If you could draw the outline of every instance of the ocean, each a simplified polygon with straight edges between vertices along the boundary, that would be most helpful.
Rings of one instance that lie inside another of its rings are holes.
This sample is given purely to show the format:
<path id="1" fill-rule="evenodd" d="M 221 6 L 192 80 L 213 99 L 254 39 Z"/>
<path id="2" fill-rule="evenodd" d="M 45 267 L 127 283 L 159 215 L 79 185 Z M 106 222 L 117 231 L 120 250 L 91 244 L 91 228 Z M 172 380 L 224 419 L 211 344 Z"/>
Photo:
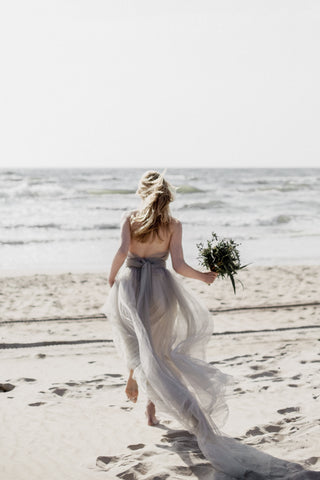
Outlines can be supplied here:
<path id="1" fill-rule="evenodd" d="M 139 179 L 145 169 L 87 169 L 0 169 L 0 257 L 1 275 L 68 272 L 102 272 L 108 270 L 118 244 L 120 219 L 124 211 L 139 208 L 140 200 L 135 193 Z M 310 168 L 290 169 L 184 169 L 167 169 L 166 178 L 177 187 L 176 198 L 171 207 L 172 214 L 183 222 L 183 244 L 186 261 L 194 266 L 198 265 L 196 244 L 210 238 L 212 230 L 222 237 L 232 238 L 238 243 L 242 262 L 257 265 L 320 264 L 320 169 Z"/>

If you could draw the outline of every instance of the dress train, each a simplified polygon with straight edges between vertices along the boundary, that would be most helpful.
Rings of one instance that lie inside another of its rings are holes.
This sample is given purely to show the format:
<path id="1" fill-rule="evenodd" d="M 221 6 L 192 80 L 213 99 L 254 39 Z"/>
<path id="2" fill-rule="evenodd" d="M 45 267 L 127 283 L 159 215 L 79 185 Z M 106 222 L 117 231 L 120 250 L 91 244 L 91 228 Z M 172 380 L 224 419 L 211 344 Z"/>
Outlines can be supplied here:
<path id="1" fill-rule="evenodd" d="M 196 436 L 200 449 L 216 471 L 224 473 L 224 478 L 251 479 L 307 479 L 309 473 L 318 473 L 304 470 L 300 465 L 275 458 L 221 434 L 219 429 L 227 419 L 228 409 L 224 397 L 226 385 L 232 383 L 232 378 L 205 361 L 206 345 L 211 336 L 213 328 L 209 313 L 181 284 L 166 268 L 165 263 L 168 256 L 168 251 L 145 259 L 129 252 L 125 268 L 113 286 L 103 311 L 113 322 L 115 335 L 114 340 L 129 369 L 133 369 L 140 388 L 144 390 L 157 409 L 165 412 L 180 422 L 183 427 Z"/>

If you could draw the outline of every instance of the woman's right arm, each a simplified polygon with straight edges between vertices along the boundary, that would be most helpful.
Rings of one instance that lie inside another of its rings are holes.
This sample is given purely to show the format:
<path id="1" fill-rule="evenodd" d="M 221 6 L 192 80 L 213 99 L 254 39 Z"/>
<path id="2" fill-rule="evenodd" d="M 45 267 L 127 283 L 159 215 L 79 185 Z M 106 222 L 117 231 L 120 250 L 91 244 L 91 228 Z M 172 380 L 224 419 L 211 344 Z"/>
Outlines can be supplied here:
<path id="1" fill-rule="evenodd" d="M 183 276 L 199 280 L 211 285 L 218 275 L 216 272 L 202 272 L 193 268 L 186 263 L 184 259 L 182 244 L 182 226 L 180 221 L 175 220 L 173 224 L 173 230 L 170 243 L 170 251 L 172 262 L 173 269 L 179 274 L 183 275 Z"/>

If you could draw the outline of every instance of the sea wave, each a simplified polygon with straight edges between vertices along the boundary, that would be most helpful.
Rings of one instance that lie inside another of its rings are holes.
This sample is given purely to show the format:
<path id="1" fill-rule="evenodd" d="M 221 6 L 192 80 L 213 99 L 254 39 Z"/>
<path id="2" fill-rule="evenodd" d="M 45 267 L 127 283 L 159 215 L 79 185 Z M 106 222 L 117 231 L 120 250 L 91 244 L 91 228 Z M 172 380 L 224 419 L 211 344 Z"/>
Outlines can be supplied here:
<path id="1" fill-rule="evenodd" d="M 258 225 L 265 226 L 271 226 L 276 225 L 287 224 L 292 221 L 293 217 L 292 215 L 282 214 L 281 214 L 274 217 L 267 219 L 259 219 L 258 224 Z"/>
<path id="2" fill-rule="evenodd" d="M 6 225 L 0 227 L 7 230 L 16 229 L 41 229 L 50 230 L 52 229 L 64 231 L 82 231 L 105 230 L 113 230 L 119 228 L 119 224 L 109 224 L 103 223 L 90 226 L 72 226 L 61 224 L 51 223 L 46 224 L 34 224 L 30 225 L 26 224 Z"/>
<path id="3" fill-rule="evenodd" d="M 4 245 L 19 246 L 29 244 L 35 244 L 33 243 L 39 244 L 48 243 L 52 243 L 56 240 L 43 239 L 39 240 L 40 239 L 35 239 L 31 240 L 12 240 L 0 241 L 0 245 Z"/>
<path id="4" fill-rule="evenodd" d="M 197 193 L 202 193 L 205 191 L 192 185 L 186 184 L 184 184 L 182 185 L 177 186 L 177 192 L 180 193 L 184 194 Z"/>
<path id="5" fill-rule="evenodd" d="M 101 175 L 95 174 L 97 175 L 90 175 L 89 177 L 86 175 L 79 175 L 75 178 L 79 183 L 80 184 L 85 183 L 83 184 L 89 183 L 93 183 L 98 181 L 99 183 L 122 180 L 117 177 L 112 175 Z"/>
<path id="6" fill-rule="evenodd" d="M 224 227 L 261 227 L 261 226 L 265 227 L 285 225 L 293 221 L 296 216 L 284 214 L 280 214 L 270 218 L 264 218 L 250 217 L 245 220 L 240 217 L 235 217 L 231 219 L 221 222 L 220 225 Z"/>
<path id="7" fill-rule="evenodd" d="M 285 184 L 276 186 L 274 185 L 270 185 L 270 187 L 262 187 L 256 190 L 268 191 L 287 192 L 293 192 L 301 190 L 312 190 L 314 186 L 315 185 L 313 185 L 309 183 L 289 183 Z"/>
<path id="8" fill-rule="evenodd" d="M 123 207 L 107 206 L 95 206 L 93 207 L 88 207 L 88 210 L 98 210 L 115 211 L 125 211 L 129 209 L 127 207 Z"/>
<path id="9" fill-rule="evenodd" d="M 31 186 L 25 184 L 21 184 L 14 188 L 1 189 L 0 193 L 0 197 L 3 198 L 13 199 L 16 198 L 36 198 L 57 197 L 63 194 L 65 191 L 63 188 L 56 185 L 52 186 L 51 184 L 39 184 Z"/>
<path id="10" fill-rule="evenodd" d="M 59 238 L 37 239 L 15 240 L 9 240 L 11 239 L 0 241 L 0 245 L 5 246 L 3 245 L 12 246 L 19 246 L 35 244 L 47 244 L 66 243 L 70 243 L 72 244 L 77 243 L 81 243 L 104 240 L 103 238 L 98 236 L 87 237 L 83 238 L 79 237 L 67 238 Z"/>
<path id="11" fill-rule="evenodd" d="M 92 227 L 86 227 L 87 230 L 110 230 L 119 229 L 119 224 L 97 224 Z"/>
<path id="12" fill-rule="evenodd" d="M 6 177 L 2 176 L 0 178 L 3 185 L 4 185 L 8 182 L 21 182 L 23 178 L 20 176 L 10 176 Z"/>
<path id="13" fill-rule="evenodd" d="M 48 185 L 57 184 L 57 179 L 53 178 L 32 177 L 28 179 L 28 184 L 31 186 L 35 186 L 42 185 L 46 186 Z"/>
<path id="14" fill-rule="evenodd" d="M 123 195 L 132 194 L 136 193 L 136 190 L 126 189 L 102 189 L 100 190 L 87 190 L 86 193 L 90 195 L 112 195 L 116 194 Z"/>
<path id="15" fill-rule="evenodd" d="M 209 200 L 211 201 L 203 202 L 195 202 L 187 204 L 185 204 L 179 208 L 179 210 L 190 209 L 196 209 L 205 210 L 213 208 L 218 208 L 218 209 L 226 207 L 226 203 L 222 201 L 218 200 Z"/>

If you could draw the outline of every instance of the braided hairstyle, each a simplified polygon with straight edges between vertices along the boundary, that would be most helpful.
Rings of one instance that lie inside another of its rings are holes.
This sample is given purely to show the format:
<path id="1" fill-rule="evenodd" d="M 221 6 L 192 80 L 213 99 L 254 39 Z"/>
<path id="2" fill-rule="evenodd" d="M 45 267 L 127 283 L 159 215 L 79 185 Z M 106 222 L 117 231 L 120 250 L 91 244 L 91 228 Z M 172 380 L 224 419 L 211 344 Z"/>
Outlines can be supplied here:
<path id="1" fill-rule="evenodd" d="M 142 209 L 136 213 L 131 217 L 132 233 L 133 237 L 140 242 L 144 243 L 152 236 L 157 235 L 161 241 L 160 232 L 160 228 L 168 229 L 171 221 L 171 217 L 169 205 L 174 199 L 173 187 L 165 179 L 163 175 L 156 171 L 146 171 L 140 180 L 137 193 L 143 201 Z"/>

